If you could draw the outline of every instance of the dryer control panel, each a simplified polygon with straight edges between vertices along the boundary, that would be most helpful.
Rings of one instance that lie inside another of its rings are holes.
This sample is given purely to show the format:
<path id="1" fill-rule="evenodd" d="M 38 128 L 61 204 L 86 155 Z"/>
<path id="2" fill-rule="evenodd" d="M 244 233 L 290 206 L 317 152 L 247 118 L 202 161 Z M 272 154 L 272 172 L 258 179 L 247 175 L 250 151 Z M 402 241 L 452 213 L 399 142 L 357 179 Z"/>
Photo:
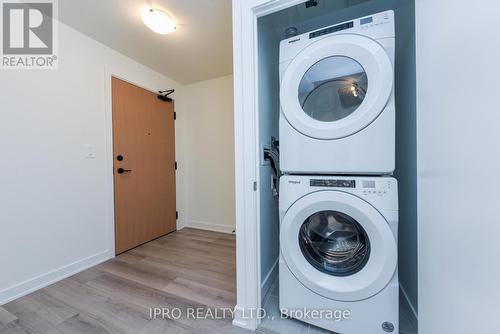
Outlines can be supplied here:
<path id="1" fill-rule="evenodd" d="M 312 43 L 324 38 L 339 34 L 357 34 L 377 40 L 391 38 L 395 38 L 394 15 L 394 11 L 386 11 L 368 16 L 335 24 L 285 39 L 280 42 L 280 63 L 288 62 L 294 58 L 303 50 Z"/>
<path id="2" fill-rule="evenodd" d="M 314 31 L 309 33 L 309 39 L 311 39 L 347 30 L 355 28 L 354 30 L 363 30 L 373 28 L 377 28 L 382 27 L 389 24 L 393 22 L 393 13 L 390 11 L 374 14 L 373 15 L 331 26 Z"/>
<path id="3" fill-rule="evenodd" d="M 309 36 L 310 39 L 325 35 L 344 30 L 354 27 L 354 22 L 352 21 L 350 22 L 349 22 L 334 26 L 330 27 L 320 30 L 310 33 Z"/>

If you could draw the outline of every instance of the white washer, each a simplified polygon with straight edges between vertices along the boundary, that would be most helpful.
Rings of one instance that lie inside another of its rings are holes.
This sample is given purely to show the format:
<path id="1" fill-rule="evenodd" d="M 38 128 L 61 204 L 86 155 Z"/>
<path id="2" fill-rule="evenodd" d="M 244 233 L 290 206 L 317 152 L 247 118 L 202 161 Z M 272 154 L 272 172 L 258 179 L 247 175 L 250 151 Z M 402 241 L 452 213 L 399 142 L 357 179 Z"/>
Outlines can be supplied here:
<path id="1" fill-rule="evenodd" d="M 394 178 L 380 177 L 300 176 L 285 175 L 280 180 L 280 250 L 279 272 L 280 308 L 284 314 L 326 329 L 343 334 L 353 334 L 368 333 L 372 334 L 399 333 L 399 288 L 397 268 L 397 247 L 398 215 L 397 182 Z M 321 316 L 312 312 L 323 312 Z"/>
<path id="2" fill-rule="evenodd" d="M 395 167 L 395 127 L 394 62 L 395 36 L 393 11 L 387 11 L 366 17 L 346 22 L 284 40 L 280 43 L 280 102 L 281 106 L 280 119 L 280 162 L 282 171 L 286 173 L 317 174 L 391 174 Z"/>

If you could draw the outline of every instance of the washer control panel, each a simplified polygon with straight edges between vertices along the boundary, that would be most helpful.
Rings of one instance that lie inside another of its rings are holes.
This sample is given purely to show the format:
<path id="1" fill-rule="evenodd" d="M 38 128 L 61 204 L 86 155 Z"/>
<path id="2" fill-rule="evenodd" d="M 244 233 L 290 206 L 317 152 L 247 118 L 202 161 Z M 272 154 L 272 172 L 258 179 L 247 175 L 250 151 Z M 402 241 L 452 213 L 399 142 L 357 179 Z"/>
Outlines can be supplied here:
<path id="1" fill-rule="evenodd" d="M 387 194 L 391 189 L 391 182 L 389 181 L 373 180 L 363 180 L 361 186 L 361 193 L 364 195 L 374 195 L 381 196 Z"/>
<path id="2" fill-rule="evenodd" d="M 311 179 L 310 182 L 310 186 L 313 187 L 326 187 L 345 188 L 355 188 L 356 186 L 356 182 L 355 180 L 335 179 Z"/>
<path id="3" fill-rule="evenodd" d="M 283 175 L 280 179 L 280 194 L 279 198 L 280 206 L 284 208 L 288 208 L 298 199 L 309 194 L 319 192 L 332 192 L 350 194 L 362 199 L 378 209 L 383 210 L 398 211 L 398 183 L 396 179 L 386 176 L 369 176 L 337 175 L 333 176 L 319 175 L 310 176 L 300 175 Z"/>
<path id="4" fill-rule="evenodd" d="M 333 188 L 350 188 L 355 189 L 356 187 L 359 194 L 366 195 L 374 195 L 381 196 L 388 193 L 391 188 L 391 182 L 389 181 L 370 179 L 357 180 L 351 179 L 329 179 L 324 178 L 320 179 L 310 179 L 310 187 Z"/>

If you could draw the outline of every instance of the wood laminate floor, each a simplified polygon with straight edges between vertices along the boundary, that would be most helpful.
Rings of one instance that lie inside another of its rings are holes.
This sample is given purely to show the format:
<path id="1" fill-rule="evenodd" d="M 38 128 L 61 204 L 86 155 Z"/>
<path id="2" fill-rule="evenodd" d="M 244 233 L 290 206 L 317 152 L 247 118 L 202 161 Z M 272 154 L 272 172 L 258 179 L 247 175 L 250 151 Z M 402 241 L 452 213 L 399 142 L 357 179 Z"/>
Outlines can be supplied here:
<path id="1" fill-rule="evenodd" d="M 218 334 L 241 334 L 249 332 L 231 325 L 231 315 L 227 313 L 224 319 L 214 319 L 225 316 L 220 312 L 215 315 L 215 309 L 233 308 L 236 302 L 235 236 L 231 235 L 186 228 L 136 248 L 111 260 L 0 307 L 0 334 L 13 333 L 54 334 L 88 334 L 113 333 L 154 334 L 159 333 L 180 334 L 195 333 Z M 151 308 L 160 308 L 172 313 L 164 319 L 151 317 Z M 207 319 L 199 320 L 194 319 L 195 315 L 206 316 Z"/>

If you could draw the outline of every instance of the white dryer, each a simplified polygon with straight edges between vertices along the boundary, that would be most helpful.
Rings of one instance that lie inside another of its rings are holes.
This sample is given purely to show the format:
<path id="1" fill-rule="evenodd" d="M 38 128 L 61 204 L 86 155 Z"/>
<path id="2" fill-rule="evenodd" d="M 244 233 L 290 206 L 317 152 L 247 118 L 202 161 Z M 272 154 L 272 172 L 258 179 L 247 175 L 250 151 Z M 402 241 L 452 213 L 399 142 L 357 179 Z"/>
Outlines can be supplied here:
<path id="1" fill-rule="evenodd" d="M 395 121 L 394 70 L 395 36 L 393 11 L 387 11 L 366 17 L 346 22 L 284 40 L 280 43 L 280 102 L 281 106 L 280 119 L 280 162 L 282 171 L 286 173 L 317 174 L 391 174 L 395 167 Z"/>
<path id="2" fill-rule="evenodd" d="M 398 201 L 397 196 L 397 181 L 391 178 L 320 176 L 298 176 L 286 175 L 281 178 L 280 193 L 280 227 L 279 300 L 282 313 L 317 326 L 342 334 L 353 334 L 368 333 L 372 334 L 399 333 L 399 288 L 397 268 Z"/>

